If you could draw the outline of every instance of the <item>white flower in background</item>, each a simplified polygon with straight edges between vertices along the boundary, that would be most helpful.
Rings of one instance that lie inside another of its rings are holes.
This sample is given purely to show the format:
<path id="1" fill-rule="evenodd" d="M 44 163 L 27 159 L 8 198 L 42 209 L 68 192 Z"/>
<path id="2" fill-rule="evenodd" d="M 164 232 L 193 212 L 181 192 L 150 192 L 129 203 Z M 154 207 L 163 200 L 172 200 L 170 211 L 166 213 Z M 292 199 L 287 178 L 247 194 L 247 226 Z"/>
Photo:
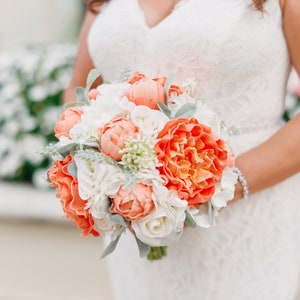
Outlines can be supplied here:
<path id="1" fill-rule="evenodd" d="M 54 141 L 53 129 L 54 125 L 58 118 L 55 112 L 62 108 L 60 97 L 71 76 L 73 62 L 77 51 L 76 46 L 69 44 L 62 45 L 54 45 L 27 47 L 21 47 L 9 52 L 2 53 L 0 59 L 0 102 L 1 106 L 0 117 L 0 132 L 9 138 L 1 138 L 0 153 L 0 178 L 11 179 L 22 179 L 24 174 L 28 175 L 31 171 L 32 180 L 37 181 L 34 172 L 40 168 L 45 166 L 46 158 L 36 152 L 38 149 L 48 143 Z M 8 146 L 7 139 L 12 139 L 12 145 Z"/>
<path id="2" fill-rule="evenodd" d="M 36 164 L 40 163 L 43 159 L 43 156 L 37 154 L 36 150 L 46 146 L 47 142 L 45 138 L 43 136 L 32 134 L 25 134 L 17 143 L 17 147 L 21 147 L 19 148 L 22 149 L 22 153 L 24 157 L 25 160 L 31 162 L 32 164 Z"/>
<path id="3" fill-rule="evenodd" d="M 43 169 L 38 169 L 34 171 L 32 179 L 32 182 L 35 187 L 42 189 L 49 189 L 49 183 L 47 179 L 47 168 Z"/>
<path id="4" fill-rule="evenodd" d="M 29 89 L 29 96 L 32 101 L 37 102 L 42 102 L 47 96 L 48 92 L 45 86 L 41 85 L 36 85 Z"/>
<path id="5" fill-rule="evenodd" d="M 161 131 L 168 119 L 163 113 L 158 110 L 154 110 L 149 108 L 150 107 L 142 106 L 137 106 L 131 111 L 130 116 L 131 121 L 139 128 L 139 130 L 140 134 L 152 139 L 156 139 L 159 132 Z"/>
<path id="6" fill-rule="evenodd" d="M 41 121 L 40 125 L 42 133 L 45 134 L 51 134 L 56 123 L 63 111 L 63 108 L 59 106 L 53 106 L 49 107 L 46 107 L 41 113 Z"/>
<path id="7" fill-rule="evenodd" d="M 16 147 L 15 140 L 3 134 L 1 134 L 0 137 L 0 142 L 1 140 L 0 147 L 0 177 L 4 177 L 4 178 L 12 176 L 16 173 L 20 166 L 21 165 L 23 164 L 24 160 L 22 153 L 22 149 L 20 147 Z"/>
<path id="8" fill-rule="evenodd" d="M 156 207 L 153 213 L 151 213 L 145 217 L 131 224 L 134 231 L 138 239 L 147 244 L 153 247 L 163 246 L 167 246 L 179 239 L 184 227 L 185 215 L 185 211 L 187 208 L 187 202 L 178 198 L 176 192 L 169 190 L 158 182 L 155 182 L 153 186 L 153 198 Z"/>

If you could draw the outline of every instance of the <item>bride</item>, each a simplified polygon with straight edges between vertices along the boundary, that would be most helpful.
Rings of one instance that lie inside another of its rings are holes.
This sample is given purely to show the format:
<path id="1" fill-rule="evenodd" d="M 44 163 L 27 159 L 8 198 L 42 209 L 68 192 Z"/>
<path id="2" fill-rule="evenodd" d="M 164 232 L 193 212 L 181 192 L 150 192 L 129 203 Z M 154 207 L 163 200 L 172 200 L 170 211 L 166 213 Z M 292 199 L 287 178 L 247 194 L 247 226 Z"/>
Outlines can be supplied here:
<path id="1" fill-rule="evenodd" d="M 74 67 L 74 74 L 64 96 L 65 102 L 74 100 L 74 86 L 84 86 L 88 71 L 95 66 L 101 71 L 102 80 L 111 81 L 116 80 L 124 69 L 129 67 L 133 71 L 139 71 L 152 77 L 174 74 L 174 82 L 180 84 L 188 78 L 194 78 L 197 82 L 199 96 L 224 120 L 229 132 L 229 142 L 237 155 L 236 164 L 241 171 L 235 195 L 230 205 L 221 212 L 214 227 L 207 229 L 186 229 L 179 242 L 169 248 L 167 257 L 160 261 L 152 262 L 140 258 L 129 233 L 122 239 L 116 251 L 107 258 L 115 299 L 155 299 L 174 300 L 178 299 L 225 300 L 300 300 L 300 157 L 300 114 L 284 125 L 281 120 L 286 92 L 286 83 L 292 65 L 300 73 L 300 2 L 296 0 L 122 0 L 98 1 L 88 1 L 89 8 L 82 28 L 78 54 Z"/>

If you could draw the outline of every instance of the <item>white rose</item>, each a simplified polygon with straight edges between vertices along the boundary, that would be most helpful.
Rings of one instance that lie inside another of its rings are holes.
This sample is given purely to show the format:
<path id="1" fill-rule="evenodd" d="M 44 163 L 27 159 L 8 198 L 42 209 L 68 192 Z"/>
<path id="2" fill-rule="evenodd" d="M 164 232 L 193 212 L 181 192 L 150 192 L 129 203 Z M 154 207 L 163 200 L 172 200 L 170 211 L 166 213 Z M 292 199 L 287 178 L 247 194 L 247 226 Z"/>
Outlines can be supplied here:
<path id="1" fill-rule="evenodd" d="M 187 207 L 187 202 L 179 199 L 177 196 L 176 192 L 169 191 L 163 186 L 157 182 L 153 186 L 153 199 L 156 205 L 155 211 L 147 216 L 138 221 L 132 223 L 132 227 L 138 239 L 151 246 L 167 246 L 176 241 L 180 236 L 184 227 L 185 215 L 185 211 Z"/>
<path id="2" fill-rule="evenodd" d="M 153 110 L 148 107 L 144 106 L 136 106 L 131 112 L 130 117 L 131 121 L 138 127 L 141 134 L 153 139 L 157 139 L 156 138 L 158 134 L 162 129 L 167 121 L 169 120 L 163 113 L 158 110 Z"/>
<path id="3" fill-rule="evenodd" d="M 101 234 L 104 234 L 108 236 L 113 236 L 115 232 L 119 229 L 120 225 L 117 224 L 111 220 L 107 214 L 103 214 L 102 216 L 96 217 L 93 216 L 94 222 L 94 226 L 95 230 Z"/>

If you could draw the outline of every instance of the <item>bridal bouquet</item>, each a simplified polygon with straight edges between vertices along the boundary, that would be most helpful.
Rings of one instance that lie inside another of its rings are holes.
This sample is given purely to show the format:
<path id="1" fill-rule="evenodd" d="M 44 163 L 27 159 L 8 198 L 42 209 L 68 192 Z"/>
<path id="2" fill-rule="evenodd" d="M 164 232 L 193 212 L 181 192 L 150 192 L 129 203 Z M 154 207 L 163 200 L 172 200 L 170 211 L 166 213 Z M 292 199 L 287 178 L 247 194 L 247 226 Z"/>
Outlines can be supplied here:
<path id="1" fill-rule="evenodd" d="M 99 74 L 92 69 L 85 89 L 77 88 L 78 102 L 69 104 L 55 126 L 55 134 L 58 139 L 57 144 L 50 144 L 44 151 L 54 159 L 53 167 L 48 170 L 48 178 L 52 186 L 56 188 L 65 214 L 77 226 L 81 229 L 83 237 L 89 234 L 94 236 L 105 235 L 109 236 L 111 242 L 103 253 L 103 257 L 111 253 L 115 248 L 122 234 L 128 231 L 135 236 L 141 256 L 148 256 L 149 260 L 159 259 L 166 254 L 166 247 L 179 239 L 186 226 L 195 227 L 208 227 L 214 224 L 214 219 L 218 212 L 233 196 L 237 177 L 233 170 L 233 155 L 230 148 L 220 136 L 222 132 L 222 121 L 199 100 L 195 97 L 193 82 L 189 81 L 181 86 L 173 85 L 171 78 L 164 77 L 152 79 L 140 73 L 135 73 L 132 78 L 118 82 L 99 85 L 98 89 L 91 89 L 92 82 Z"/>

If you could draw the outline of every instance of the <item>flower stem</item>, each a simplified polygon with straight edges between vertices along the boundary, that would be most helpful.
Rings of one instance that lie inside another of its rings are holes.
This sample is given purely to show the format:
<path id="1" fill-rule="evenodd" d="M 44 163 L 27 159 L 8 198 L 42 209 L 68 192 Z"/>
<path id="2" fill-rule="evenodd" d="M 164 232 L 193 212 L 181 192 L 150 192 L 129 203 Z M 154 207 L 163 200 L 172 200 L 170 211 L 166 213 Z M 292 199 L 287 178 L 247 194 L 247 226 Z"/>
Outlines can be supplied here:
<path id="1" fill-rule="evenodd" d="M 151 247 L 151 249 L 147 257 L 149 259 L 147 260 L 153 261 L 161 259 L 165 256 L 167 255 L 167 246 L 163 246 L 161 247 Z"/>

